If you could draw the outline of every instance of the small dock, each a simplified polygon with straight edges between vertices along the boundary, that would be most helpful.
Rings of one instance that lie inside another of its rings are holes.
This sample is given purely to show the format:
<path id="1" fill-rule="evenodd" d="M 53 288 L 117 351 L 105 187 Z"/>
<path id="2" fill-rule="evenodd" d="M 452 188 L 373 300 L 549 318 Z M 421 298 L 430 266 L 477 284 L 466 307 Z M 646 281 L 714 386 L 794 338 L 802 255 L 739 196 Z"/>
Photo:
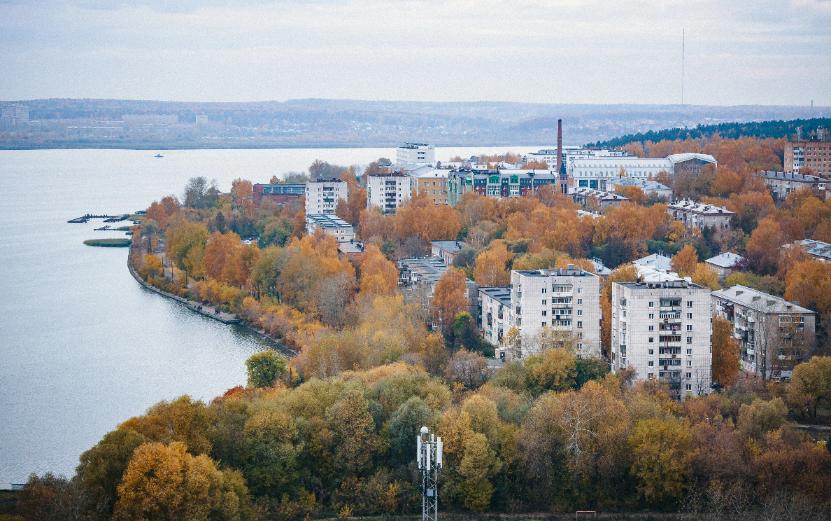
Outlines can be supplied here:
<path id="1" fill-rule="evenodd" d="M 93 219 L 103 219 L 105 223 L 114 223 L 129 220 L 130 214 L 106 215 L 108 214 L 94 214 L 88 213 L 84 215 L 67 221 L 67 223 L 80 224 L 86 223 Z"/>

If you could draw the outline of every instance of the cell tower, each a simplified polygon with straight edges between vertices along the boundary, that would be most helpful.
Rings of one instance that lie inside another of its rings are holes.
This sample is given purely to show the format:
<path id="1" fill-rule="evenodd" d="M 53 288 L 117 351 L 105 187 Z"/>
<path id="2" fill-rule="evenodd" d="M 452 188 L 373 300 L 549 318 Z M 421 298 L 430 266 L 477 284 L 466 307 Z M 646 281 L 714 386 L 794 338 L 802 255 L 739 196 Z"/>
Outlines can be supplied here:
<path id="1" fill-rule="evenodd" d="M 429 433 L 429 429 L 424 425 L 417 436 L 417 462 L 422 478 L 422 521 L 437 521 L 438 505 L 438 491 L 437 487 L 438 473 L 442 466 L 443 444 L 441 438 Z"/>

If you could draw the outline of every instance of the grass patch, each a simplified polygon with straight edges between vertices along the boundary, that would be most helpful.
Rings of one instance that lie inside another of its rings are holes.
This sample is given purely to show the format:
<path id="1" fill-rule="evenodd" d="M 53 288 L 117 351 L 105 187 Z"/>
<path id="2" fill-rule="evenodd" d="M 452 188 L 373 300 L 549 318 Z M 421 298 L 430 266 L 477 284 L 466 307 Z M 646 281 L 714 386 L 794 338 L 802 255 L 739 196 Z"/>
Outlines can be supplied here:
<path id="1" fill-rule="evenodd" d="M 131 243 L 131 239 L 123 238 L 108 238 L 104 239 L 93 239 L 85 240 L 84 244 L 89 246 L 104 247 L 128 247 Z"/>

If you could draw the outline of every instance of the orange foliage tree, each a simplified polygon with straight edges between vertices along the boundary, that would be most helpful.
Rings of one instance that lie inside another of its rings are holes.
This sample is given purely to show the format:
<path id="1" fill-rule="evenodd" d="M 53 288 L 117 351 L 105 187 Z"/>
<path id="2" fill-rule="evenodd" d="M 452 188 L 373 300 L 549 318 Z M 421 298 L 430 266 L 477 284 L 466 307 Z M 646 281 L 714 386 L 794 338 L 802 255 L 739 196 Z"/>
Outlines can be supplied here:
<path id="1" fill-rule="evenodd" d="M 504 241 L 498 240 L 492 242 L 489 248 L 478 255 L 476 259 L 474 271 L 474 280 L 481 286 L 507 286 L 510 282 L 510 274 L 508 271 L 508 264 L 514 255 L 508 251 Z"/>
<path id="2" fill-rule="evenodd" d="M 388 260 L 375 245 L 368 245 L 360 261 L 360 292 L 364 295 L 388 295 L 392 294 L 397 290 L 398 278 L 398 270 L 393 262 Z"/>
<path id="3" fill-rule="evenodd" d="M 454 319 L 458 313 L 466 310 L 468 306 L 466 292 L 466 278 L 463 271 L 457 268 L 450 267 L 442 276 L 436 285 L 432 301 L 432 310 L 433 320 L 440 325 L 442 331 L 446 336 L 450 331 Z"/>

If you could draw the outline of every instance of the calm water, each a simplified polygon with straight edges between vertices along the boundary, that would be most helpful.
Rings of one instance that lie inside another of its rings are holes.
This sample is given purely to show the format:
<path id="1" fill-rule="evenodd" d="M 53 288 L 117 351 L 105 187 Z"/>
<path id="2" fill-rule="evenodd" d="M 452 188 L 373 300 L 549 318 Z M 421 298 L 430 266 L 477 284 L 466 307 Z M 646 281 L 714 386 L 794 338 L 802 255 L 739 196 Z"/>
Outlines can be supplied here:
<path id="1" fill-rule="evenodd" d="M 162 159 L 152 157 L 156 152 L 121 150 L 0 151 L 0 488 L 24 481 L 31 472 L 73 475 L 79 454 L 128 417 L 143 413 L 152 403 L 186 394 L 206 401 L 245 381 L 244 359 L 263 347 L 259 339 L 240 330 L 194 314 L 173 302 L 142 289 L 130 276 L 125 267 L 127 250 L 85 247 L 82 242 L 86 238 L 124 236 L 116 232 L 93 232 L 102 223 L 67 224 L 65 220 L 87 213 L 123 213 L 147 207 L 151 201 L 167 194 L 180 194 L 188 178 L 199 174 L 215 180 L 225 192 L 237 176 L 265 183 L 272 175 L 303 170 L 317 158 L 340 164 L 366 164 L 380 156 L 391 157 L 391 149 L 294 149 L 290 150 L 223 150 L 165 151 Z M 506 150 L 500 149 L 440 149 L 436 159 Z M 515 152 L 535 150 L 539 147 L 510 147 Z"/>

